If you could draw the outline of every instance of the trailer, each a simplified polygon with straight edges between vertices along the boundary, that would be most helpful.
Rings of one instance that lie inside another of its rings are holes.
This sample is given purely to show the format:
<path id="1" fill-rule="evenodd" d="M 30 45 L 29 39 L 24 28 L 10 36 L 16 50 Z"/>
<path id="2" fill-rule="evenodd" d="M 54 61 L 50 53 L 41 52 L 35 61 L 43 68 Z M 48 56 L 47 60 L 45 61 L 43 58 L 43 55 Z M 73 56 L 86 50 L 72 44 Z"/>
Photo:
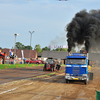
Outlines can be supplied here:
<path id="1" fill-rule="evenodd" d="M 80 80 L 84 82 L 86 84 L 90 83 L 89 82 L 89 80 L 93 80 L 93 73 L 91 71 L 91 67 L 89 65 L 88 56 L 88 52 L 87 54 L 85 53 L 69 53 L 69 55 L 67 57 L 67 61 L 65 69 L 65 77 L 66 83 L 69 83 L 69 81 L 73 80 L 77 81 Z"/>

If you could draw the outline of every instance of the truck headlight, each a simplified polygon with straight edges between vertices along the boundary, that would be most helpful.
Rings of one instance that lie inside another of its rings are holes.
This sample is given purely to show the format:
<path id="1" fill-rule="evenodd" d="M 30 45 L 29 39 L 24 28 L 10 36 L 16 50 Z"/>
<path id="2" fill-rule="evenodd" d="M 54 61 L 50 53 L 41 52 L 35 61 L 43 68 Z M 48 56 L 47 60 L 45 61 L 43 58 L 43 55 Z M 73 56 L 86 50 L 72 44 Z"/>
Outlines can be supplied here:
<path id="1" fill-rule="evenodd" d="M 66 65 L 66 67 L 71 67 L 71 65 Z"/>
<path id="2" fill-rule="evenodd" d="M 70 74 L 66 73 L 66 76 L 70 76 Z"/>
<path id="3" fill-rule="evenodd" d="M 81 65 L 81 67 L 88 67 L 85 65 Z"/>
<path id="4" fill-rule="evenodd" d="M 87 74 L 83 74 L 83 76 L 87 76 Z"/>

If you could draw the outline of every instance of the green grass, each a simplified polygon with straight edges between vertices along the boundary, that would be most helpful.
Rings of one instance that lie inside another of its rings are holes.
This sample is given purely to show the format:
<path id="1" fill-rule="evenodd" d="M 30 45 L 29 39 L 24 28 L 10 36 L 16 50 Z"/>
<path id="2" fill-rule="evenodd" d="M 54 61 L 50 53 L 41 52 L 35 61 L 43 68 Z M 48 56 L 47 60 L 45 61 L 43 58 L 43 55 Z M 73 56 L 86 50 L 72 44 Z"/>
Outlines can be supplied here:
<path id="1" fill-rule="evenodd" d="M 39 64 L 15 64 L 16 65 L 12 64 L 8 65 L 10 64 L 0 64 L 0 69 L 5 69 L 6 65 L 7 67 L 7 69 L 16 68 L 17 65 L 17 68 L 26 67 L 26 66 L 29 67 L 34 67 L 39 66 L 39 65 Z M 40 64 L 40 65 L 41 66 L 44 66 L 44 64 Z"/>
<path id="2" fill-rule="evenodd" d="M 17 65 L 17 68 L 26 67 L 26 66 L 27 65 L 27 67 L 34 67 L 38 66 L 40 65 L 39 64 L 17 64 L 13 65 L 15 64 L 0 64 L 0 69 L 5 69 L 5 66 L 7 66 L 7 69 L 16 68 L 16 65 Z M 44 66 L 44 64 L 40 64 L 41 67 L 42 66 Z M 65 66 L 63 63 L 61 66 Z"/>

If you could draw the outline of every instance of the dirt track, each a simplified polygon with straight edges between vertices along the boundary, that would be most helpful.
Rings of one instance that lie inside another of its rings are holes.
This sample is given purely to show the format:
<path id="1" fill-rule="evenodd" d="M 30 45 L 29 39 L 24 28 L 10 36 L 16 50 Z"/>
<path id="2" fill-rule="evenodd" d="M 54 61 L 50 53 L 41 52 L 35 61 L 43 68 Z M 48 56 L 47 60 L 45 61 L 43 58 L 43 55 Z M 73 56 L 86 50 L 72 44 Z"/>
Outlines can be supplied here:
<path id="1" fill-rule="evenodd" d="M 14 81 L 24 79 L 38 76 L 46 74 L 51 73 L 51 71 L 45 71 L 44 73 L 43 68 L 43 66 L 40 66 L 36 67 L 28 67 L 24 68 L 26 67 L 20 68 L 8 69 L 4 69 L 0 70 L 0 84 L 1 84 Z M 64 67 L 61 68 L 64 69 Z"/>
<path id="2" fill-rule="evenodd" d="M 3 85 L 0 85 L 0 100 L 95 100 L 95 94 L 96 94 L 95 90 L 100 90 L 100 68 L 92 68 L 92 70 L 94 73 L 94 80 L 89 83 L 88 85 L 84 85 L 84 83 L 82 82 L 75 82 L 67 84 L 65 83 L 64 74 L 65 73 L 58 73 L 54 76 L 50 76 L 42 78 L 35 79 L 25 80 L 20 81 L 7 84 Z"/>

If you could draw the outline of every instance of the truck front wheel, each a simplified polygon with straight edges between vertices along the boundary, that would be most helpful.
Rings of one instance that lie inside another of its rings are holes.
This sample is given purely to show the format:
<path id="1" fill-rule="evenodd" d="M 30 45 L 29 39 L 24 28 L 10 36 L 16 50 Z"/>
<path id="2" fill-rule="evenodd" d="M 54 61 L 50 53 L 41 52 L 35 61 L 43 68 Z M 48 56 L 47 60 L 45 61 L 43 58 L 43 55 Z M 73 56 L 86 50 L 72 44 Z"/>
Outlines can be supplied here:
<path id="1" fill-rule="evenodd" d="M 68 83 L 68 79 L 64 80 L 67 82 L 65 83 Z"/>
<path id="2" fill-rule="evenodd" d="M 87 76 L 87 78 L 84 82 L 84 83 L 86 86 L 89 82 L 89 78 Z"/>

